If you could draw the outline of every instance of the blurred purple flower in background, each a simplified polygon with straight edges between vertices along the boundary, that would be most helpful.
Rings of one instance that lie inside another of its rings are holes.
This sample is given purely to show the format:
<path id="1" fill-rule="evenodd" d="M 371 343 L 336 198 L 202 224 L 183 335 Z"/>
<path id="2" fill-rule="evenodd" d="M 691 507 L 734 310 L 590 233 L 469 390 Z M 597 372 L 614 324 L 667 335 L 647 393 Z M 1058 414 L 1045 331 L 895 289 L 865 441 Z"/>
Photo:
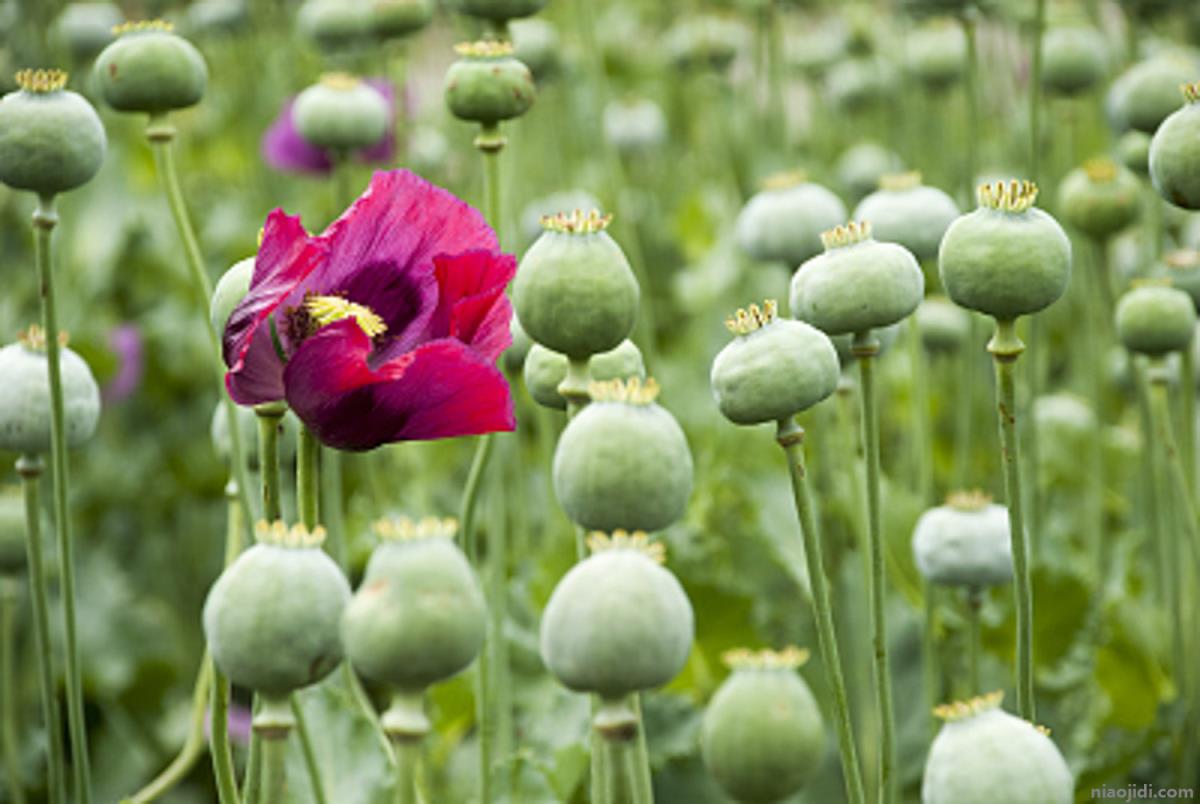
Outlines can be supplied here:
<path id="1" fill-rule="evenodd" d="M 325 151 L 310 144 L 304 140 L 295 126 L 292 117 L 292 108 L 296 96 L 291 96 L 286 101 L 279 115 L 264 134 L 261 143 L 261 152 L 264 159 L 271 168 L 283 172 L 293 172 L 320 175 L 328 174 L 332 169 L 332 163 Z M 384 97 L 389 109 L 389 122 L 386 134 L 378 144 L 355 153 L 355 157 L 361 162 L 387 164 L 394 160 L 396 148 L 396 110 L 395 92 L 390 82 L 380 78 L 363 79 Z"/>
<path id="2" fill-rule="evenodd" d="M 135 324 L 121 324 L 109 332 L 108 345 L 117 357 L 117 370 L 102 390 L 102 399 L 108 404 L 120 402 L 132 396 L 140 385 L 144 374 L 143 341 L 140 331 Z"/>
<path id="3" fill-rule="evenodd" d="M 231 741 L 236 744 L 243 745 L 249 745 L 252 733 L 252 713 L 250 709 L 243 705 L 233 702 L 230 706 L 228 713 L 228 733 Z M 211 712 L 206 712 L 205 717 L 205 736 L 211 739 Z"/>

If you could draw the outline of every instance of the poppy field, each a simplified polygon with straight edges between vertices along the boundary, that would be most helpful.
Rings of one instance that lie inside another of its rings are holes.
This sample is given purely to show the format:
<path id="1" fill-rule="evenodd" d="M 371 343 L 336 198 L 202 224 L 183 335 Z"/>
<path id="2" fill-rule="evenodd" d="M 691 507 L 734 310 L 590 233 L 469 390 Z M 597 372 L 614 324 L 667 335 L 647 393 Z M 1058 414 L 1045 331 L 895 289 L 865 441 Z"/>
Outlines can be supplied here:
<path id="1" fill-rule="evenodd" d="M 1193 0 L 612 0 L 0 0 L 0 393 L 0 552 L 0 801 L 12 804 L 770 804 L 1028 804 L 1194 800 L 1200 787 L 1200 338 L 1200 6 Z"/>

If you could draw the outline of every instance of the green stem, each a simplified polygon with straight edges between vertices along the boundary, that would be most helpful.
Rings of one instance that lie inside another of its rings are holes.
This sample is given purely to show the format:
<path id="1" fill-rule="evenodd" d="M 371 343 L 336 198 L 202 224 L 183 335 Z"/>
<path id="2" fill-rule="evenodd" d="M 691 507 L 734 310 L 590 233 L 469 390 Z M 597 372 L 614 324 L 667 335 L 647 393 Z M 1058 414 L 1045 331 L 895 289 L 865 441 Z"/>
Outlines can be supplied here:
<path id="1" fill-rule="evenodd" d="M 25 505 L 27 560 L 32 599 L 34 635 L 39 674 L 41 707 L 47 743 L 49 800 L 54 804 L 61 804 L 66 801 L 66 776 L 56 691 L 49 621 L 49 599 L 42 553 L 40 479 L 44 466 L 41 457 L 35 454 L 25 454 L 15 464 L 21 479 Z"/>
<path id="2" fill-rule="evenodd" d="M 307 770 L 314 799 L 319 804 L 327 804 L 327 798 L 323 778 L 312 741 L 310 732 L 307 726 L 306 718 L 297 693 L 293 693 L 290 697 L 290 707 L 295 723 L 295 731 L 299 740 L 305 765 Z M 273 802 L 277 799 L 268 798 L 267 802 Z"/>
<path id="3" fill-rule="evenodd" d="M 298 514 L 302 525 L 311 530 L 318 525 L 318 504 L 319 494 L 318 465 L 319 443 L 310 429 L 302 425 L 300 429 L 297 457 L 296 489 Z"/>
<path id="4" fill-rule="evenodd" d="M 206 649 L 203 657 L 193 694 L 190 728 L 184 744 L 176 758 L 152 781 L 128 799 L 128 804 L 144 804 L 158 799 L 181 782 L 188 774 L 205 749 L 205 718 L 212 681 L 212 673 L 213 665 Z"/>
<path id="5" fill-rule="evenodd" d="M 960 19 L 966 42 L 966 60 L 964 80 L 964 89 L 967 111 L 966 153 L 965 188 L 967 199 L 973 199 L 978 170 L 980 136 L 978 86 L 978 55 L 976 22 L 974 9 L 969 7 L 961 15 Z"/>
<path id="6" fill-rule="evenodd" d="M 1195 357 L 1190 344 L 1187 348 L 1181 349 L 1180 378 L 1182 421 L 1180 447 L 1182 463 L 1188 489 L 1193 497 L 1196 492 L 1196 400 Z"/>
<path id="7" fill-rule="evenodd" d="M 373 731 L 389 764 L 394 766 L 397 758 L 391 741 L 384 732 L 378 715 L 366 691 L 363 687 L 350 662 L 343 662 L 343 673 L 345 677 L 347 686 L 363 718 L 370 724 Z"/>
<path id="8" fill-rule="evenodd" d="M 915 326 L 909 326 L 907 336 L 909 355 L 911 367 L 913 395 L 912 404 L 912 436 L 915 476 L 918 495 L 923 506 L 932 502 L 934 482 L 933 473 L 933 445 L 930 433 L 930 423 L 931 413 L 927 388 L 928 374 L 919 328 Z"/>
<path id="9" fill-rule="evenodd" d="M 339 565 L 345 567 L 344 495 L 343 468 L 344 455 L 338 450 L 323 446 L 319 451 L 320 459 L 320 504 L 321 518 L 328 535 L 324 547 Z"/>
<path id="10" fill-rule="evenodd" d="M 997 393 L 997 408 L 1000 428 L 1001 458 L 1004 470 L 1006 500 L 1008 505 L 1014 569 L 1014 585 L 1017 620 L 1016 654 L 1017 708 L 1020 717 L 1035 723 L 1033 636 L 1033 595 L 1028 545 L 1029 539 L 1024 520 L 1024 505 L 1017 420 L 1015 380 L 1015 363 L 1025 347 L 1016 332 L 1015 321 L 997 320 L 994 336 L 987 346 L 994 359 Z"/>
<path id="11" fill-rule="evenodd" d="M 968 626 L 967 631 L 968 648 L 967 653 L 967 665 L 968 669 L 967 678 L 968 688 L 964 699 L 971 698 L 981 693 L 980 667 L 981 643 L 981 626 L 980 615 L 982 604 L 982 591 L 978 588 L 968 588 L 967 593 L 966 605 Z"/>
<path id="12" fill-rule="evenodd" d="M 927 581 L 924 586 L 923 604 L 924 612 L 924 621 L 922 647 L 923 653 L 922 662 L 925 672 L 924 677 L 927 703 L 929 711 L 942 702 L 941 668 L 937 639 L 938 612 L 937 607 L 937 587 Z M 930 723 L 935 732 L 939 726 L 937 719 L 931 716 Z"/>
<path id="13" fill-rule="evenodd" d="M 262 770 L 262 804 L 275 804 L 286 801 L 287 781 L 286 768 L 287 740 L 285 735 L 281 737 L 268 738 L 264 737 L 261 742 Z"/>
<path id="14" fill-rule="evenodd" d="M 1042 85 L 1042 67 L 1043 61 L 1042 42 L 1046 21 L 1046 0 L 1036 0 L 1036 4 L 1031 39 L 1030 110 L 1030 165 L 1029 179 L 1035 182 L 1039 180 L 1041 151 L 1040 144 L 1040 121 Z"/>
<path id="15" fill-rule="evenodd" d="M 14 670 L 14 656 L 16 649 L 15 613 L 19 597 L 19 582 L 16 578 L 0 577 L 0 719 L 0 741 L 2 748 L 10 803 L 15 804 L 25 804 L 21 770 L 18 755 L 16 685 Z"/>
<path id="16" fill-rule="evenodd" d="M 263 785 L 263 738 L 256 731 L 252 731 L 248 756 L 244 779 L 242 796 L 245 804 L 259 804 Z M 252 705 L 253 710 L 257 710 L 260 705 L 259 695 L 255 694 Z"/>
<path id="17" fill-rule="evenodd" d="M 228 714 L 230 699 L 230 684 L 213 660 L 212 665 L 212 706 L 210 722 L 210 751 L 220 804 L 239 804 L 235 772 L 228 730 Z M 225 567 L 230 566 L 241 551 L 243 525 L 243 512 L 235 480 L 231 478 L 226 486 L 227 513 L 225 553 Z"/>
<path id="18" fill-rule="evenodd" d="M 69 503 L 69 468 L 67 463 L 64 400 L 61 372 L 61 354 L 51 253 L 51 232 L 58 220 L 53 197 L 40 197 L 33 219 L 36 236 L 36 260 L 41 299 L 42 323 L 45 334 L 51 409 L 51 465 L 53 480 L 53 505 L 59 555 L 61 596 L 64 632 L 64 661 L 68 724 L 76 797 L 81 804 L 90 804 L 92 797 L 91 779 L 82 686 L 82 672 L 79 664 L 76 619 L 74 550 Z"/>
<path id="19" fill-rule="evenodd" d="M 849 804 L 865 804 L 866 800 L 834 624 L 828 582 L 824 567 L 820 536 L 817 530 L 814 508 L 807 482 L 803 448 L 804 431 L 790 418 L 779 420 L 776 438 L 787 457 L 800 529 L 804 544 L 817 630 L 817 639 L 827 683 L 833 695 L 834 723 L 839 745 L 844 780 Z"/>
<path id="20" fill-rule="evenodd" d="M 272 402 L 255 407 L 258 425 L 259 458 L 262 492 L 262 518 L 269 523 L 282 519 L 280 488 L 280 466 L 278 444 L 282 418 L 286 410 L 286 405 L 281 402 Z"/>
<path id="21" fill-rule="evenodd" d="M 390 742 L 395 759 L 394 765 L 396 785 L 394 801 L 398 804 L 417 804 L 421 799 L 419 792 L 419 771 L 424 741 L 432 727 L 425 711 L 424 692 L 417 693 L 396 691 L 390 705 L 382 717 L 382 727 Z"/>
<path id="22" fill-rule="evenodd" d="M 417 793 L 417 780 L 422 748 L 422 741 L 405 739 L 393 741 L 396 758 L 395 769 L 396 786 L 394 804 L 418 804 L 419 800 Z"/>
<path id="23" fill-rule="evenodd" d="M 897 795 L 895 725 L 886 622 L 886 596 L 884 550 L 881 517 L 879 432 L 874 363 L 879 351 L 879 341 L 870 331 L 855 334 L 851 352 L 858 359 L 861 375 L 861 421 L 866 462 L 867 514 L 867 547 L 870 563 L 868 597 L 871 613 L 876 703 L 880 725 L 880 780 L 879 801 L 888 804 L 895 801 Z"/>

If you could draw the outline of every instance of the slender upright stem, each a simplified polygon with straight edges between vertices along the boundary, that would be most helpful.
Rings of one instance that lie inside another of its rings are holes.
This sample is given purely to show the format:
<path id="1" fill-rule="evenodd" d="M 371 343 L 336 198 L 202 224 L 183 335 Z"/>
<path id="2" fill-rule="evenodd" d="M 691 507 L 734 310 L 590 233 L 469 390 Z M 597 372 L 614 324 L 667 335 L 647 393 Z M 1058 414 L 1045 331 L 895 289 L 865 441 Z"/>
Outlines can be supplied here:
<path id="1" fill-rule="evenodd" d="M 906 335 L 911 366 L 912 386 L 912 437 L 915 479 L 921 505 L 932 503 L 934 483 L 933 470 L 933 447 L 930 422 L 931 414 L 928 394 L 927 377 L 928 373 L 919 328 L 911 325 Z"/>
<path id="2" fill-rule="evenodd" d="M 828 581 L 823 562 L 820 536 L 817 529 L 814 508 L 807 482 L 803 448 L 804 431 L 789 417 L 778 422 L 777 441 L 784 450 L 788 461 L 799 525 L 804 544 L 817 630 L 817 640 L 827 683 L 833 696 L 834 722 L 842 763 L 842 771 L 849 804 L 865 804 L 866 800 L 833 618 Z"/>
<path id="3" fill-rule="evenodd" d="M 965 190 L 965 198 L 973 198 L 974 186 L 977 179 L 979 158 L 980 124 L 978 81 L 979 69 L 975 10 L 969 6 L 962 14 L 960 19 L 966 41 L 966 62 L 964 80 L 964 89 L 967 111 Z"/>
<path id="4" fill-rule="evenodd" d="M 210 722 L 210 751 L 220 804 L 240 804 L 228 729 L 228 715 L 230 699 L 230 684 L 213 660 L 212 665 L 212 704 Z M 225 493 L 227 504 L 225 566 L 229 567 L 241 550 L 243 523 L 243 511 L 235 480 L 231 478 L 226 485 Z"/>
<path id="5" fill-rule="evenodd" d="M 15 578 L 0 576 L 0 720 L 0 743 L 3 756 L 9 799 L 12 804 L 25 804 L 20 761 L 18 756 L 19 744 L 17 738 L 18 733 L 16 691 L 16 680 L 14 672 L 16 645 L 15 615 L 19 597 L 19 581 Z"/>
<path id="6" fill-rule="evenodd" d="M 876 396 L 874 360 L 879 352 L 879 341 L 870 331 L 856 334 L 851 349 L 860 366 L 861 378 L 861 419 L 866 468 L 867 510 L 867 548 L 870 564 L 868 595 L 871 611 L 875 690 L 880 729 L 880 779 L 879 802 L 889 804 L 897 797 L 895 723 L 886 622 L 885 546 L 882 532 L 878 409 Z"/>
<path id="7" fill-rule="evenodd" d="M 189 731 L 184 744 L 175 759 L 152 781 L 128 799 L 129 804 L 145 804 L 156 800 L 180 783 L 187 775 L 205 750 L 205 718 L 212 681 L 213 664 L 206 649 L 194 688 Z"/>
<path id="8" fill-rule="evenodd" d="M 927 703 L 929 711 L 942 702 L 941 664 L 939 655 L 937 638 L 938 616 L 938 605 L 937 587 L 927 581 L 924 586 L 923 602 L 924 614 L 923 637 L 922 644 L 924 675 Z M 938 727 L 938 719 L 930 717 L 930 726 L 936 731 Z"/>
<path id="9" fill-rule="evenodd" d="M 981 642 L 981 625 L 980 616 L 982 605 L 982 590 L 976 587 L 967 590 L 966 600 L 967 622 L 967 639 L 968 643 L 967 656 L 967 665 L 968 669 L 967 678 L 968 688 L 964 699 L 971 698 L 981 693 L 980 668 Z"/>
<path id="10" fill-rule="evenodd" d="M 422 743 L 416 740 L 397 740 L 393 742 L 397 760 L 395 764 L 395 804 L 419 804 L 416 784 L 421 755 Z"/>
<path id="11" fill-rule="evenodd" d="M 1036 0 L 1036 4 L 1031 35 L 1031 63 L 1029 109 L 1030 124 L 1029 179 L 1037 183 L 1039 179 L 1041 151 L 1040 142 L 1041 138 L 1040 123 L 1042 84 L 1042 67 L 1043 61 L 1042 42 L 1046 21 L 1046 0 Z"/>
<path id="12" fill-rule="evenodd" d="M 49 599 L 42 553 L 40 479 L 44 466 L 41 457 L 35 454 L 27 454 L 17 460 L 16 469 L 21 478 L 25 504 L 27 564 L 30 583 L 35 643 L 39 675 L 41 707 L 47 743 L 47 769 L 51 804 L 63 804 L 66 800 L 66 776 L 56 689 L 49 621 Z"/>
<path id="13" fill-rule="evenodd" d="M 305 425 L 300 427 L 297 457 L 296 487 L 298 512 L 301 523 L 310 530 L 316 527 L 319 521 L 318 508 L 319 481 L 318 474 L 318 457 L 320 445 L 315 436 Z"/>
<path id="14" fill-rule="evenodd" d="M 1001 456 L 1004 471 L 1006 500 L 1009 513 L 1011 539 L 1014 567 L 1014 586 L 1017 617 L 1016 655 L 1017 711 L 1023 719 L 1035 722 L 1033 635 L 1033 595 L 1027 534 L 1024 518 L 1024 504 L 1017 420 L 1015 380 L 1015 363 L 1025 346 L 1017 335 L 1014 321 L 997 320 L 995 333 L 987 348 L 994 358 L 997 390 L 997 408 L 1000 428 Z"/>
<path id="15" fill-rule="evenodd" d="M 265 804 L 274 804 L 286 801 L 287 780 L 286 771 L 287 740 L 285 735 L 281 737 L 264 737 L 261 744 L 262 760 L 262 796 L 261 801 Z"/>
<path id="16" fill-rule="evenodd" d="M 51 409 L 51 465 L 53 480 L 53 505 L 59 554 L 61 595 L 64 632 L 64 657 L 68 723 L 76 797 L 81 804 L 91 804 L 92 795 L 86 724 L 83 701 L 82 674 L 79 664 L 76 620 L 74 549 L 69 506 L 69 474 L 65 426 L 64 397 L 61 372 L 61 358 L 51 251 L 51 232 L 58 220 L 53 197 L 39 197 L 33 220 L 36 237 L 36 261 L 41 300 L 42 326 L 46 333 L 46 349 Z"/>
<path id="17" fill-rule="evenodd" d="M 281 481 L 278 442 L 282 418 L 286 410 L 286 405 L 281 402 L 272 402 L 255 407 L 258 425 L 259 461 L 262 495 L 262 518 L 270 523 L 282 518 L 280 487 Z"/>
<path id="18" fill-rule="evenodd" d="M 392 744 L 396 760 L 394 764 L 395 776 L 395 788 L 393 801 L 397 804 L 417 804 L 423 799 L 419 793 L 419 773 L 424 741 L 432 726 L 425 712 L 424 693 L 396 692 L 393 697 L 391 704 L 382 717 L 383 730 Z"/>
<path id="19" fill-rule="evenodd" d="M 304 712 L 296 692 L 290 696 L 290 706 L 295 722 L 295 731 L 300 743 L 305 764 L 309 777 L 314 800 L 319 804 L 327 804 L 327 797 L 322 775 Z"/>
<path id="20" fill-rule="evenodd" d="M 496 737 L 493 707 L 494 701 L 493 690 L 494 676 L 492 648 L 495 641 L 503 637 L 496 631 L 494 622 L 489 618 L 487 639 L 478 659 L 475 688 L 480 770 L 480 801 L 491 801 L 493 762 L 491 749 Z M 483 474 L 490 460 L 494 442 L 491 433 L 479 437 L 460 505 L 460 518 L 461 538 L 472 564 L 478 566 L 481 550 L 474 526 L 475 515 Z M 491 598 L 496 591 L 504 593 L 504 585 L 495 590 L 494 579 L 490 578 L 486 588 Z M 489 555 L 488 562 L 497 562 L 497 556 Z M 491 568 L 496 571 L 494 563 Z"/>
<path id="21" fill-rule="evenodd" d="M 340 566 L 345 567 L 344 497 L 343 468 L 344 456 L 342 452 L 336 449 L 322 446 L 319 451 L 320 471 L 320 517 L 327 532 L 325 549 Z"/>
<path id="22" fill-rule="evenodd" d="M 1183 468 L 1188 488 L 1193 497 L 1196 493 L 1196 364 L 1194 354 L 1190 346 L 1181 350 L 1180 377 L 1182 424 L 1180 436 L 1180 449 Z"/>
<path id="23" fill-rule="evenodd" d="M 264 741 L 257 731 L 252 731 L 243 784 L 242 796 L 245 804 L 258 804 L 262 800 L 263 778 L 263 745 Z M 255 694 L 252 706 L 256 710 L 260 704 L 259 697 Z"/>

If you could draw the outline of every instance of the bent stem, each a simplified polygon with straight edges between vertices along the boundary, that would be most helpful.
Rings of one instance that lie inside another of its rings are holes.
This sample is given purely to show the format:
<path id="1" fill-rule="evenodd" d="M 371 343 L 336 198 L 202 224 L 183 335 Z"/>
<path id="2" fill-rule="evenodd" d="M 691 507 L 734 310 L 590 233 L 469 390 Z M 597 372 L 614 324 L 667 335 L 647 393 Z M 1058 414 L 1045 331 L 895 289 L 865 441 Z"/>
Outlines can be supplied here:
<path id="1" fill-rule="evenodd" d="M 185 778 L 205 749 L 204 725 L 209 695 L 211 689 L 213 666 L 206 648 L 194 689 L 189 732 L 184 744 L 176 758 L 152 781 L 128 799 L 129 804 L 145 804 L 159 798 L 174 787 Z"/>
<path id="2" fill-rule="evenodd" d="M 41 300 L 42 326 L 46 333 L 46 349 L 51 409 L 51 465 L 53 477 L 53 505 L 59 553 L 61 594 L 64 631 L 64 657 L 69 738 L 71 747 L 76 797 L 83 804 L 90 804 L 92 798 L 91 779 L 76 626 L 75 581 L 74 555 L 69 506 L 69 482 L 59 335 L 50 242 L 51 232 L 58 220 L 53 197 L 40 196 L 33 217 L 37 273 Z"/>
<path id="3" fill-rule="evenodd" d="M 0 733 L 9 797 L 12 804 L 26 804 L 21 779 L 17 735 L 18 731 L 15 692 L 14 657 L 16 646 L 15 614 L 19 598 L 19 582 L 16 578 L 0 577 L 0 718 L 4 721 L 0 725 Z"/>
<path id="4" fill-rule="evenodd" d="M 27 561 L 32 600 L 34 635 L 39 675 L 41 707 L 47 742 L 47 757 L 48 787 L 52 804 L 60 804 L 65 801 L 66 776 L 53 665 L 53 650 L 50 639 L 49 614 L 49 600 L 42 551 L 40 489 L 40 479 L 44 466 L 41 456 L 27 453 L 17 460 L 16 469 L 21 478 L 25 504 Z"/>
<path id="5" fill-rule="evenodd" d="M 828 581 L 824 567 L 821 544 L 812 501 L 807 482 L 803 448 L 804 431 L 789 417 L 778 421 L 776 440 L 783 449 L 788 461 L 799 525 L 804 544 L 816 624 L 818 645 L 828 685 L 833 694 L 834 719 L 848 800 L 850 804 L 865 804 L 865 795 L 833 618 Z"/>
<path id="6" fill-rule="evenodd" d="M 895 727 L 886 623 L 886 597 L 884 551 L 881 521 L 879 433 L 875 381 L 874 360 L 880 349 L 879 340 L 869 331 L 855 334 L 851 352 L 859 363 L 861 375 L 861 419 L 866 468 L 867 506 L 867 549 L 870 567 L 868 593 L 871 615 L 876 701 L 880 726 L 880 779 L 879 802 L 895 802 L 897 789 L 895 769 L 896 756 Z"/>
<path id="7" fill-rule="evenodd" d="M 1017 335 L 1014 320 L 997 320 L 993 337 L 986 348 L 993 355 L 996 377 L 998 418 L 1000 427 L 1001 457 L 1004 471 L 1006 500 L 1009 511 L 1010 531 L 1014 568 L 1014 585 L 1017 619 L 1016 652 L 1017 710 L 1021 718 L 1035 723 L 1033 668 L 1033 600 L 1028 541 L 1024 518 L 1024 505 L 1017 420 L 1015 382 L 1015 362 L 1026 347 Z"/>

